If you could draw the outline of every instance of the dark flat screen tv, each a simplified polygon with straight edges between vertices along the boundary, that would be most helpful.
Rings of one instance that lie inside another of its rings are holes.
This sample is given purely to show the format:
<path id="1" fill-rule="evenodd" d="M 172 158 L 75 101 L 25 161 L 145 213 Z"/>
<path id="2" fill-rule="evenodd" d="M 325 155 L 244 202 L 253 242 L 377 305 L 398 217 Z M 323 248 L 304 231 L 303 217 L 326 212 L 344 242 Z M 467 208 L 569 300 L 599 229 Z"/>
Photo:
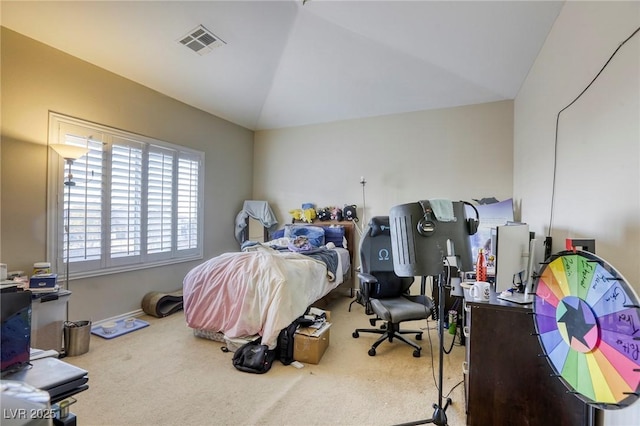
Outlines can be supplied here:
<path id="1" fill-rule="evenodd" d="M 1 344 L 0 348 L 1 356 L 0 369 L 2 376 L 15 372 L 29 365 L 30 357 L 31 323 L 31 309 L 32 293 L 29 291 L 12 291 L 0 293 L 1 317 Z"/>

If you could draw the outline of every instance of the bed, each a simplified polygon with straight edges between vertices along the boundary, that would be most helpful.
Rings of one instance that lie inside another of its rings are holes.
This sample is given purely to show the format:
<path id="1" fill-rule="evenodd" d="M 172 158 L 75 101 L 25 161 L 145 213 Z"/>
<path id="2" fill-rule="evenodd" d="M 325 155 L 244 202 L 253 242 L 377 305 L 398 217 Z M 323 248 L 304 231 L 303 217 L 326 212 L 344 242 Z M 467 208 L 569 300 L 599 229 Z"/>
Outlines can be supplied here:
<path id="1" fill-rule="evenodd" d="M 208 260 L 190 270 L 183 280 L 184 313 L 188 326 L 193 329 L 195 336 L 223 342 L 252 338 L 258 335 L 262 336 L 262 342 L 272 348 L 276 346 L 278 334 L 312 305 L 334 293 L 352 289 L 352 275 L 355 246 L 355 224 L 351 222 L 332 222 L 326 221 L 309 224 L 298 223 L 286 225 L 281 234 L 274 233 L 275 238 L 265 243 L 245 242 L 241 251 L 225 253 Z M 292 243 L 306 240 L 315 242 L 309 250 L 300 250 Z M 322 240 L 318 240 L 320 233 L 324 236 Z"/>

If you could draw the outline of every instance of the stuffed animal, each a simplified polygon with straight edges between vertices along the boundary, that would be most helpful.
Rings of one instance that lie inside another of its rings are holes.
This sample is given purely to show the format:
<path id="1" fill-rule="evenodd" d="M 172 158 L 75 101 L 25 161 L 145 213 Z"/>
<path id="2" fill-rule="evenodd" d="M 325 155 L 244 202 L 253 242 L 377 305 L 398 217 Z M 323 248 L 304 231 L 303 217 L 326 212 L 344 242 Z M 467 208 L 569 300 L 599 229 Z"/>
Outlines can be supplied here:
<path id="1" fill-rule="evenodd" d="M 309 223 L 312 223 L 316 216 L 316 212 L 314 208 L 307 208 L 303 209 L 295 209 L 288 211 L 292 216 L 292 222 L 295 222 L 297 220 Z"/>
<path id="2" fill-rule="evenodd" d="M 354 203 L 353 205 L 345 205 L 343 209 L 343 213 L 344 219 L 351 221 L 358 222 L 359 220 L 357 216 L 357 207 Z"/>
<path id="3" fill-rule="evenodd" d="M 343 214 L 342 209 L 341 209 L 337 207 L 332 207 L 330 210 L 330 219 L 336 221 L 342 221 L 343 219 Z"/>
<path id="4" fill-rule="evenodd" d="M 326 207 L 328 208 L 323 208 L 318 210 L 317 214 L 317 218 L 321 221 L 328 221 L 332 219 L 331 215 L 330 208 Z"/>
<path id="5" fill-rule="evenodd" d="M 297 220 L 302 220 L 303 214 L 303 213 L 302 209 L 292 209 L 294 210 L 289 210 L 289 214 L 291 214 L 292 218 L 292 222 L 294 222 Z"/>
<path id="6" fill-rule="evenodd" d="M 316 212 L 315 208 L 305 208 L 307 209 L 303 209 L 303 221 L 308 223 L 312 223 L 314 221 L 312 220 L 316 218 Z"/>

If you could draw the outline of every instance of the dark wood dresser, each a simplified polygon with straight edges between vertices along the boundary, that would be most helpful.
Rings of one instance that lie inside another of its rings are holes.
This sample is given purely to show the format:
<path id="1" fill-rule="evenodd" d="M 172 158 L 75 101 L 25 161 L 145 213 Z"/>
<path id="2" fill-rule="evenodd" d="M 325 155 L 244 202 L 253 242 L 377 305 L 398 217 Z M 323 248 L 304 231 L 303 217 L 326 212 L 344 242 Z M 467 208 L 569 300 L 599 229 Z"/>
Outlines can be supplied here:
<path id="1" fill-rule="evenodd" d="M 544 355 L 535 332 L 531 305 L 520 305 L 502 301 L 492 294 L 489 302 L 470 301 L 468 294 L 465 300 L 464 316 L 466 338 L 465 391 L 468 425 L 577 425 L 582 426 L 595 424 L 596 410 L 569 392 L 559 378 L 552 376 L 553 372 Z"/>

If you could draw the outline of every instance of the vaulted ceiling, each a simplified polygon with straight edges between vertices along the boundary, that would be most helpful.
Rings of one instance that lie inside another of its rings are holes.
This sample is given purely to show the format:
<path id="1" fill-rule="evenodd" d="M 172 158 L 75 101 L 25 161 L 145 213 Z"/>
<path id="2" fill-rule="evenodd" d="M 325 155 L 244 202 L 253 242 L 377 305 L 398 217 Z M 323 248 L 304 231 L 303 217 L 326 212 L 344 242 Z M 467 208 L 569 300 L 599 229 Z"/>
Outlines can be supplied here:
<path id="1" fill-rule="evenodd" d="M 253 130 L 278 128 L 496 101 L 514 98 L 533 63 L 564 2 L 560 1 L 334 1 L 327 0 L 249 1 L 12 1 L 2 0 L 0 19 L 4 26 L 198 108 Z M 202 55 L 179 42 L 199 25 L 210 31 L 221 45 Z"/>

